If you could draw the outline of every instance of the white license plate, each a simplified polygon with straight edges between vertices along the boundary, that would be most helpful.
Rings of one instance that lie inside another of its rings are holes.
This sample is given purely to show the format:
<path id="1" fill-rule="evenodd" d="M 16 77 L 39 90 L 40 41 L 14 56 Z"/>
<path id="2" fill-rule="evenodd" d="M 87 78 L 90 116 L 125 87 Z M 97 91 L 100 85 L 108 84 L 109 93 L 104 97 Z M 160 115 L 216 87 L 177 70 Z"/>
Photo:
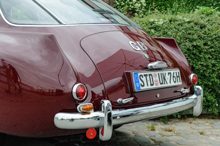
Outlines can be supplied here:
<path id="1" fill-rule="evenodd" d="M 154 89 L 161 88 L 163 88 L 175 86 L 182 85 L 181 75 L 179 69 L 171 69 L 169 70 L 161 70 L 155 71 L 137 72 L 133 72 L 133 80 L 134 88 L 135 92 Z"/>

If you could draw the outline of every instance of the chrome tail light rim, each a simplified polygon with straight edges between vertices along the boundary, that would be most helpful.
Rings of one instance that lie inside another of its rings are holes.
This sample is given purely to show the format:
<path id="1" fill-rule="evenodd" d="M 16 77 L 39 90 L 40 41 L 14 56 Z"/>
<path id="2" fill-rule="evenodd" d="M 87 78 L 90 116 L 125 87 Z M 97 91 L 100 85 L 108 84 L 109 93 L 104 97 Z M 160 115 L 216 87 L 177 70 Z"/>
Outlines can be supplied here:
<path id="1" fill-rule="evenodd" d="M 78 83 L 74 85 L 72 91 L 73 98 L 78 101 L 83 101 L 87 96 L 87 89 L 85 85 L 81 83 Z M 83 98 L 81 99 L 77 97 L 77 89 L 79 86 L 83 86 L 85 90 L 85 94 Z"/>
<path id="2" fill-rule="evenodd" d="M 190 80 L 193 85 L 195 85 L 196 85 L 198 81 L 196 83 L 196 84 L 193 83 L 193 76 L 196 76 L 197 80 L 199 80 L 198 79 L 197 75 L 193 73 L 189 76 L 189 78 Z"/>

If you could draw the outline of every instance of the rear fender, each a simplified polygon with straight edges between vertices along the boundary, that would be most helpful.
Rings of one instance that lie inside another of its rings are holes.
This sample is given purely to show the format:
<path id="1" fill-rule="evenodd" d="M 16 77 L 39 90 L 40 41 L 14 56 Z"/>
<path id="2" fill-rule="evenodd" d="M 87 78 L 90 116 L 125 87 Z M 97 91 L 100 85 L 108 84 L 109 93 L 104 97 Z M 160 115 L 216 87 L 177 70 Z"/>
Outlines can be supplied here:
<path id="1" fill-rule="evenodd" d="M 188 78 L 192 72 L 192 71 L 188 62 L 188 61 L 182 51 L 179 47 L 175 39 L 173 38 L 165 38 L 155 37 L 154 39 L 156 40 L 167 55 L 173 62 L 173 63 L 178 65 L 184 73 L 185 77 Z M 187 78 L 188 84 L 188 85 L 192 85 L 191 84 L 188 80 Z"/>

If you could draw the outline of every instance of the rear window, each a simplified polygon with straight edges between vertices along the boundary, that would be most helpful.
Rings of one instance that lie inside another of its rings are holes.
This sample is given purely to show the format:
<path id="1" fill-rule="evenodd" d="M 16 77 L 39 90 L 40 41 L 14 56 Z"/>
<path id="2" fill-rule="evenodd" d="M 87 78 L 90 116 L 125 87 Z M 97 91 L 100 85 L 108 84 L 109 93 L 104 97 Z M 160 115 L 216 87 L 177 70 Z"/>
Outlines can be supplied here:
<path id="1" fill-rule="evenodd" d="M 40 7 L 30 0 L 1 0 L 1 9 L 4 15 L 9 22 L 16 24 L 60 24 L 52 17 Z"/>
<path id="2" fill-rule="evenodd" d="M 137 26 L 136 24 L 127 18 L 111 7 L 99 0 L 1 0 L 0 3 L 1 9 L 6 19 L 10 22 L 15 24 L 30 25 L 44 25 L 51 24 L 49 25 L 65 24 L 69 25 L 76 24 L 121 24 L 126 25 Z"/>

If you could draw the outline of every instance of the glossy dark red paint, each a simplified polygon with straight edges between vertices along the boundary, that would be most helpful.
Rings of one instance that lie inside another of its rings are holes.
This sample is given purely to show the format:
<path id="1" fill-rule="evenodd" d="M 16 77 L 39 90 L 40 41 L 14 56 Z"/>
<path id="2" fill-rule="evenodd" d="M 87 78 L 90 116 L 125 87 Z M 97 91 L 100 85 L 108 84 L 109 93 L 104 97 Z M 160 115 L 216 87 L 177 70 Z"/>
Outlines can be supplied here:
<path id="1" fill-rule="evenodd" d="M 55 127 L 53 121 L 54 115 L 59 112 L 77 112 L 76 108 L 79 103 L 93 103 L 95 110 L 100 110 L 100 101 L 103 99 L 108 99 L 112 102 L 114 109 L 119 108 L 128 108 L 142 106 L 167 101 L 184 96 L 180 93 L 175 91 L 181 88 L 189 88 L 192 86 L 188 78 L 192 72 L 186 59 L 179 48 L 175 40 L 171 38 L 152 38 L 142 30 L 128 26 L 112 25 L 87 25 L 65 26 L 13 26 L 6 23 L 1 16 L 0 21 L 0 58 L 1 62 L 0 81 L 0 132 L 21 136 L 40 137 L 63 135 L 81 132 L 85 130 L 61 130 Z M 131 72 L 135 70 L 147 70 L 147 63 L 162 60 L 168 63 L 168 68 L 179 68 L 181 72 L 183 82 L 183 86 L 174 87 L 135 93 L 132 88 Z M 72 87 L 77 83 L 81 83 L 85 84 L 88 90 L 87 98 L 81 102 L 75 101 L 72 96 Z M 150 60 L 145 59 L 140 51 L 136 51 L 129 45 L 129 41 L 142 41 L 149 49 Z M 122 106 L 116 102 L 118 98 L 127 98 L 132 97 L 136 98 L 132 102 Z M 160 99 L 156 98 L 156 94 L 161 94 Z"/>

